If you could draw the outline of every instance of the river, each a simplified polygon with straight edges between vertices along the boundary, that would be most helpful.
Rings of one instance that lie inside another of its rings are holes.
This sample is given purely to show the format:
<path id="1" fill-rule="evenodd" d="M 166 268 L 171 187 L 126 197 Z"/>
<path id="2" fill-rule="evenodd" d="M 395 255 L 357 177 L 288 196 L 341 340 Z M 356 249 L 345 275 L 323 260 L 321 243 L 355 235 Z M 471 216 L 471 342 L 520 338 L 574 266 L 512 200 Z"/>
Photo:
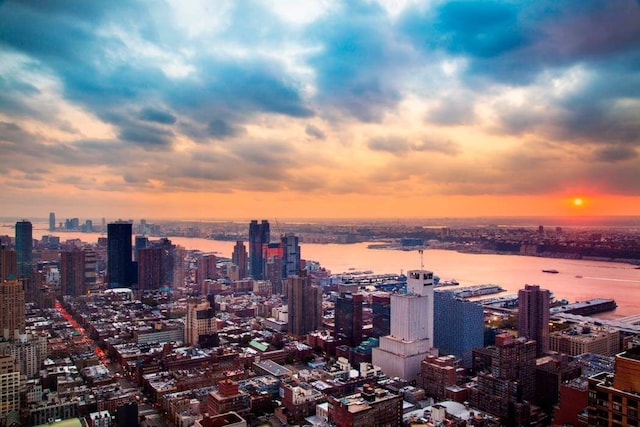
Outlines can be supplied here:
<path id="1" fill-rule="evenodd" d="M 599 314 L 599 318 L 611 319 L 640 314 L 640 270 L 629 264 L 597 261 L 547 258 L 513 255 L 481 254 L 471 254 L 445 250 L 432 250 L 426 249 L 422 259 L 425 268 L 432 271 L 444 280 L 456 279 L 461 285 L 498 284 L 507 290 L 504 294 L 514 294 L 526 284 L 536 284 L 553 292 L 557 299 L 565 299 L 572 302 L 596 298 L 614 298 L 619 306 L 615 311 Z M 371 270 L 376 273 L 395 273 L 420 268 L 421 258 L 417 251 L 405 251 L 389 249 L 368 249 L 368 243 L 344 244 L 302 244 L 301 249 L 302 258 L 317 261 L 335 274 L 351 270 Z M 197 249 L 207 252 L 213 252 L 229 258 L 235 242 L 183 237 L 169 237 L 173 243 L 191 250 Z M 39 239 L 44 235 L 51 234 L 59 236 L 62 241 L 75 238 L 94 244 L 105 233 L 57 232 L 51 233 L 42 226 L 34 224 L 33 238 Z M 0 234 L 14 235 L 14 226 L 0 226 Z M 543 273 L 543 269 L 558 269 L 558 274 Z"/>

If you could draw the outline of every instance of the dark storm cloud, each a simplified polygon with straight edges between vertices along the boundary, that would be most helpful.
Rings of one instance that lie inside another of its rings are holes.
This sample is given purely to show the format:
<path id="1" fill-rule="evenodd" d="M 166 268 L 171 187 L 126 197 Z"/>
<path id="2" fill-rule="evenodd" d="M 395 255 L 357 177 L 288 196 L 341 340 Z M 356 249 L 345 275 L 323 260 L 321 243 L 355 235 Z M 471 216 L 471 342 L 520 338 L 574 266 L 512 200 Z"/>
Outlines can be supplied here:
<path id="1" fill-rule="evenodd" d="M 594 181 L 629 192 L 638 188 L 624 180 L 637 179 L 640 144 L 640 3 L 630 0 L 444 1 L 408 7 L 399 17 L 392 17 L 375 2 L 342 2 L 310 24 L 285 22 L 261 2 L 229 2 L 229 12 L 201 36 L 179 26 L 164 2 L 8 1 L 0 5 L 0 51 L 21 58 L 13 68 L 0 68 L 0 138 L 0 152 L 11 169 L 25 171 L 36 162 L 46 171 L 56 166 L 101 166 L 117 178 L 101 186 L 149 186 L 152 179 L 174 189 L 206 189 L 211 182 L 244 189 L 281 190 L 309 158 L 294 142 L 266 141 L 256 138 L 254 123 L 270 113 L 295 119 L 295 130 L 308 118 L 321 126 L 307 124 L 301 140 L 323 139 L 330 147 L 333 134 L 348 135 L 357 122 L 384 122 L 388 117 L 403 118 L 400 102 L 408 99 L 431 106 L 426 120 L 432 125 L 481 127 L 486 109 L 497 122 L 493 131 L 519 137 L 553 140 L 552 146 L 517 147 L 522 153 L 498 152 L 490 164 L 476 165 L 460 154 L 463 146 L 449 140 L 442 130 L 428 136 L 379 136 L 366 141 L 370 150 L 389 153 L 395 167 L 405 171 L 407 158 L 416 157 L 419 178 L 465 194 L 539 192 L 575 180 Z M 37 133 L 37 121 L 81 138 L 82 126 L 62 117 L 64 108 L 76 109 L 107 124 L 101 138 L 71 141 Z M 328 188 L 345 192 L 348 185 L 368 186 L 354 177 L 339 182 L 309 185 L 310 180 L 297 182 L 295 188 Z M 451 156 L 425 172 L 420 165 L 431 152 Z M 576 69 L 581 73 L 561 91 L 552 82 Z M 404 182 L 405 175 L 384 171 L 379 178 L 390 184 Z M 518 105 L 509 105 L 513 88 L 532 95 Z M 344 125 L 339 132 L 324 132 L 326 123 Z M 440 70 L 443 62 L 456 63 L 450 75 Z M 197 157 L 178 153 L 177 147 L 193 150 Z M 44 171 L 29 178 L 49 178 Z M 135 165 L 136 173 L 125 171 Z"/>
<path id="2" fill-rule="evenodd" d="M 611 146 L 600 148 L 594 152 L 594 160 L 606 162 L 617 162 L 634 159 L 638 157 L 638 154 L 636 150 L 630 147 L 626 146 Z"/>
<path id="3" fill-rule="evenodd" d="M 139 114 L 139 118 L 143 120 L 148 121 L 154 122 L 162 124 L 172 124 L 176 123 L 177 119 L 174 115 L 166 111 L 156 109 L 150 107 L 146 107 L 141 110 Z"/>
<path id="4" fill-rule="evenodd" d="M 202 54 L 196 57 L 193 78 L 186 78 L 176 84 L 156 65 L 135 56 L 120 38 L 105 31 L 95 31 L 102 24 L 119 24 L 141 37 L 146 34 L 158 35 L 144 5 L 129 5 L 125 7 L 112 7 L 89 6 L 82 2 L 67 1 L 40 9 L 33 3 L 11 4 L 4 6 L 0 15 L 0 43 L 39 60 L 62 80 L 64 97 L 80 103 L 104 120 L 120 127 L 118 134 L 126 141 L 151 146 L 168 145 L 170 135 L 168 131 L 127 120 L 127 126 L 123 126 L 120 116 L 112 114 L 112 110 L 144 103 L 149 99 L 163 98 L 170 112 L 148 107 L 141 108 L 138 116 L 142 121 L 164 124 L 176 123 L 176 113 L 183 114 L 197 121 L 209 122 L 208 133 L 215 137 L 226 137 L 239 134 L 239 124 L 249 119 L 252 114 L 261 112 L 282 114 L 297 117 L 307 117 L 313 114 L 301 98 L 296 84 L 281 73 L 281 64 L 264 58 L 234 59 L 222 56 L 214 58 Z M 7 109 L 16 110 L 18 105 L 9 98 L 0 99 L 0 109 L 4 103 Z M 243 24 L 239 17 L 228 32 L 237 35 L 245 33 L 236 27 Z M 226 114 L 223 122 L 211 116 L 221 112 Z M 175 30 L 169 26 L 164 33 Z M 271 26 L 273 35 L 277 26 Z"/>
<path id="5" fill-rule="evenodd" d="M 307 36 L 312 43 L 319 43 L 322 49 L 308 58 L 308 62 L 315 70 L 318 89 L 316 100 L 320 103 L 337 109 L 339 113 L 345 113 L 365 122 L 380 121 L 384 112 L 394 107 L 401 98 L 401 84 L 409 56 L 394 34 L 389 16 L 375 3 L 351 2 L 344 2 L 338 12 L 329 15 L 312 24 L 307 32 Z"/>
<path id="6" fill-rule="evenodd" d="M 208 134 L 216 138 L 222 139 L 232 137 L 237 135 L 243 131 L 240 128 L 220 118 L 217 118 L 210 121 L 207 127 Z"/>
<path id="7" fill-rule="evenodd" d="M 417 7 L 408 9 L 398 24 L 399 28 L 411 39 L 416 47 L 426 51 L 439 50 L 455 56 L 461 56 L 471 60 L 466 77 L 473 82 L 476 74 L 500 82 L 519 84 L 530 82 L 546 67 L 564 66 L 581 61 L 595 61 L 637 49 L 640 42 L 640 7 L 635 0 L 575 0 L 560 2 L 545 0 L 533 2 L 497 1 L 468 1 L 442 2 L 433 8 L 421 10 Z"/>

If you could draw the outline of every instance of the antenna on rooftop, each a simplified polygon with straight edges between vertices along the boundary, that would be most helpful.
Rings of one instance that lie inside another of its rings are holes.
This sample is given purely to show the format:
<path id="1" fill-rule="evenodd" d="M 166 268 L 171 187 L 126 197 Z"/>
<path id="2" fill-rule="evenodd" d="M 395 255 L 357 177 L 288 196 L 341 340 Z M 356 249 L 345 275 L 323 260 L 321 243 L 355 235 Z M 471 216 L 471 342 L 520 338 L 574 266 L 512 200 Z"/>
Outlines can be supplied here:
<path id="1" fill-rule="evenodd" d="M 420 256 L 420 269 L 423 270 L 424 270 L 423 250 L 424 249 L 419 249 L 418 251 Z"/>

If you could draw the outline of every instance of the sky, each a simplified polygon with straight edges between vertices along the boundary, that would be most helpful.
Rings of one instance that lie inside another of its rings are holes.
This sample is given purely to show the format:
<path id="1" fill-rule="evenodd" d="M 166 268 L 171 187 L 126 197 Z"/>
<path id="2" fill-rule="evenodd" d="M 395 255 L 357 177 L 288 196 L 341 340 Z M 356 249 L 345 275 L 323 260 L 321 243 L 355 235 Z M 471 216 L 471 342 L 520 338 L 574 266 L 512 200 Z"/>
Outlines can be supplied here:
<path id="1" fill-rule="evenodd" d="M 0 216 L 44 217 L 52 210 L 60 217 L 191 219 L 242 218 L 411 218 L 426 217 L 640 215 L 640 0 L 425 1 L 153 0 L 144 1 L 24 0 L 0 2 L 0 188 L 3 199 Z"/>

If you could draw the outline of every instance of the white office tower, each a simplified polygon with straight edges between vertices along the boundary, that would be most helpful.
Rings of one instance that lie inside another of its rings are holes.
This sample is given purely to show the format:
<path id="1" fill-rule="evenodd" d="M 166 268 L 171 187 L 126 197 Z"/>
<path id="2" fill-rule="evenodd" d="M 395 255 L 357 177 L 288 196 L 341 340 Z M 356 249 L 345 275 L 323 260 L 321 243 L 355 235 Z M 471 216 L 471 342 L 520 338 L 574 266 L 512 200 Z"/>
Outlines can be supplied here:
<path id="1" fill-rule="evenodd" d="M 372 354 L 372 361 L 374 365 L 379 366 L 387 377 L 399 377 L 410 381 L 416 379 L 420 371 L 421 362 L 430 354 L 438 351 L 433 348 L 434 291 L 433 272 L 422 270 L 413 270 L 408 272 L 406 294 L 395 294 L 391 296 L 391 334 L 380 338 L 380 344 L 378 348 L 374 348 Z"/>

